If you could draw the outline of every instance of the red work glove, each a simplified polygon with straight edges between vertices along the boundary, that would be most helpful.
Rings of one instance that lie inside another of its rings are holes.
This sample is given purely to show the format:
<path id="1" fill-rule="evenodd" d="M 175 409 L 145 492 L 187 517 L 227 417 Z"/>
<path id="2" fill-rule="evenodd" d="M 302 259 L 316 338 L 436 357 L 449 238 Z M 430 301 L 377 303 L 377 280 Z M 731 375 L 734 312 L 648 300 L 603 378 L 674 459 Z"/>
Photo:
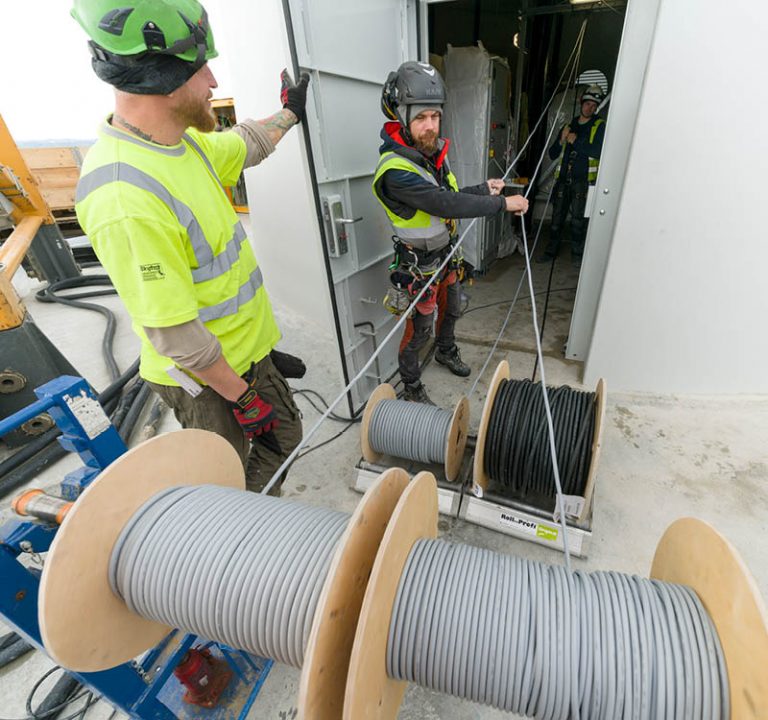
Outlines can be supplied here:
<path id="1" fill-rule="evenodd" d="M 232 405 L 233 412 L 238 422 L 249 439 L 270 431 L 278 425 L 279 421 L 271 404 L 259 397 L 255 389 L 250 384 L 248 388 Z"/>
<path id="2" fill-rule="evenodd" d="M 303 120 L 304 115 L 309 77 L 308 73 L 302 73 L 299 79 L 299 82 L 295 84 L 291 76 L 285 68 L 281 74 L 281 86 L 280 99 L 282 106 L 295 114 L 299 121 Z"/>

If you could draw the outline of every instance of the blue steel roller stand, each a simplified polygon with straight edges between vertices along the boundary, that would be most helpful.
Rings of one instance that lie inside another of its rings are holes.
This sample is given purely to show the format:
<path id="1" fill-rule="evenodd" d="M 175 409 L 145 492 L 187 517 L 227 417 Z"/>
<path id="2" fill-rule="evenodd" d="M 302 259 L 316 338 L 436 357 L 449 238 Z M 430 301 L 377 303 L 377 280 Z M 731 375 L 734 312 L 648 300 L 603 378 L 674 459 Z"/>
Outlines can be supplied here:
<path id="1" fill-rule="evenodd" d="M 274 663 L 270 660 L 256 657 L 215 644 L 207 643 L 228 662 L 239 682 L 233 681 L 220 698 L 220 705 L 210 710 L 182 704 L 183 687 L 174 679 L 169 683 L 173 670 L 187 652 L 200 638 L 187 634 L 166 657 L 166 651 L 175 636 L 175 631 L 141 659 L 96 673 L 70 673 L 97 695 L 101 696 L 119 710 L 138 720 L 173 720 L 178 717 L 202 717 L 220 720 L 244 720 Z M 62 431 L 59 441 L 66 450 L 79 454 L 85 465 L 66 476 L 61 484 L 62 497 L 73 501 L 100 472 L 127 450 L 117 431 L 110 422 L 87 383 L 82 378 L 62 376 L 36 389 L 38 401 L 0 422 L 0 438 L 43 412 L 48 412 Z M 38 621 L 38 594 L 41 570 L 34 567 L 26 567 L 17 559 L 23 554 L 39 555 L 49 549 L 58 527 L 36 520 L 12 520 L 0 527 L 0 615 L 15 631 L 44 652 Z M 236 701 L 241 708 L 238 714 L 231 706 Z"/>

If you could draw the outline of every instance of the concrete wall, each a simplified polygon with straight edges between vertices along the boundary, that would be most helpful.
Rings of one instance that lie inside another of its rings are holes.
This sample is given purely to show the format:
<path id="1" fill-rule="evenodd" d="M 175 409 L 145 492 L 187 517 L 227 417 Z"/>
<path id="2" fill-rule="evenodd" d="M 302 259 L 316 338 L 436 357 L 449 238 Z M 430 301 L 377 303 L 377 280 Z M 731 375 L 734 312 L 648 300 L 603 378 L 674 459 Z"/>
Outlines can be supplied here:
<path id="1" fill-rule="evenodd" d="M 764 61 L 763 45 L 768 23 L 768 5 L 736 0 L 726 6 L 717 0 L 662 0 L 597 314 L 585 370 L 585 382 L 591 385 L 598 376 L 606 377 L 611 388 L 668 393 L 768 393 L 765 359 L 768 354 L 768 297 L 765 291 L 765 269 L 768 264 L 768 242 L 765 237 L 765 158 L 768 151 L 768 135 L 760 128 L 768 111 L 768 102 L 757 80 Z"/>
<path id="2" fill-rule="evenodd" d="M 311 185 L 309 178 L 306 150 L 301 126 L 292 129 L 281 141 L 275 152 L 262 165 L 245 171 L 251 223 L 251 237 L 257 257 L 264 273 L 266 287 L 272 297 L 335 336 L 329 290 Z M 228 12 L 220 14 L 215 31 L 220 52 L 228 55 L 232 86 L 238 119 L 266 117 L 279 110 L 280 72 L 285 67 L 292 68 L 283 8 L 280 0 L 261 0 L 257 3 L 240 2 Z"/>

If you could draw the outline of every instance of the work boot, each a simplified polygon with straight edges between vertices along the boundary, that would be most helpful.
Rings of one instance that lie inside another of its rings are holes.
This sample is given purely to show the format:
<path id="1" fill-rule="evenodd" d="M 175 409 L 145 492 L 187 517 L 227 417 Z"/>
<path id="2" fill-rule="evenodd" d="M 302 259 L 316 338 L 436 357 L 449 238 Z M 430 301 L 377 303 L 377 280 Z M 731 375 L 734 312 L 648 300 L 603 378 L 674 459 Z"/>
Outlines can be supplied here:
<path id="1" fill-rule="evenodd" d="M 417 381 L 417 383 L 409 384 L 404 384 L 404 391 L 402 396 L 402 400 L 407 401 L 430 405 L 434 405 L 427 393 L 425 387 L 421 381 Z"/>
<path id="2" fill-rule="evenodd" d="M 438 348 L 435 353 L 435 361 L 445 366 L 455 375 L 462 377 L 466 377 L 470 375 L 471 371 L 470 367 L 461 360 L 458 348 L 455 344 L 452 348 L 444 351 Z"/>

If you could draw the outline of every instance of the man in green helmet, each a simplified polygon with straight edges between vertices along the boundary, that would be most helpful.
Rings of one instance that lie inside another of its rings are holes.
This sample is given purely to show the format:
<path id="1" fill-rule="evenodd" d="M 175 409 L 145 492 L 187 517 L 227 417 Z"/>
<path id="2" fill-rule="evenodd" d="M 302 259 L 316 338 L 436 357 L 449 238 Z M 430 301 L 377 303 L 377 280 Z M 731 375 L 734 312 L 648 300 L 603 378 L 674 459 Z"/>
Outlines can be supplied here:
<path id="1" fill-rule="evenodd" d="M 75 0 L 72 14 L 88 34 L 94 72 L 115 88 L 115 109 L 103 125 L 83 165 L 76 198 L 77 217 L 128 310 L 142 346 L 140 374 L 174 411 L 182 426 L 209 430 L 224 436 L 242 456 L 248 490 L 260 491 L 302 438 L 300 415 L 283 376 L 269 357 L 280 336 L 255 256 L 223 188 L 235 184 L 242 170 L 266 159 L 286 132 L 303 118 L 308 80 L 305 74 L 296 85 L 284 70 L 281 91 L 282 110 L 261 121 L 247 120 L 227 132 L 214 133 L 215 119 L 209 101 L 217 82 L 206 62 L 217 54 L 205 9 L 195 0 Z"/>

